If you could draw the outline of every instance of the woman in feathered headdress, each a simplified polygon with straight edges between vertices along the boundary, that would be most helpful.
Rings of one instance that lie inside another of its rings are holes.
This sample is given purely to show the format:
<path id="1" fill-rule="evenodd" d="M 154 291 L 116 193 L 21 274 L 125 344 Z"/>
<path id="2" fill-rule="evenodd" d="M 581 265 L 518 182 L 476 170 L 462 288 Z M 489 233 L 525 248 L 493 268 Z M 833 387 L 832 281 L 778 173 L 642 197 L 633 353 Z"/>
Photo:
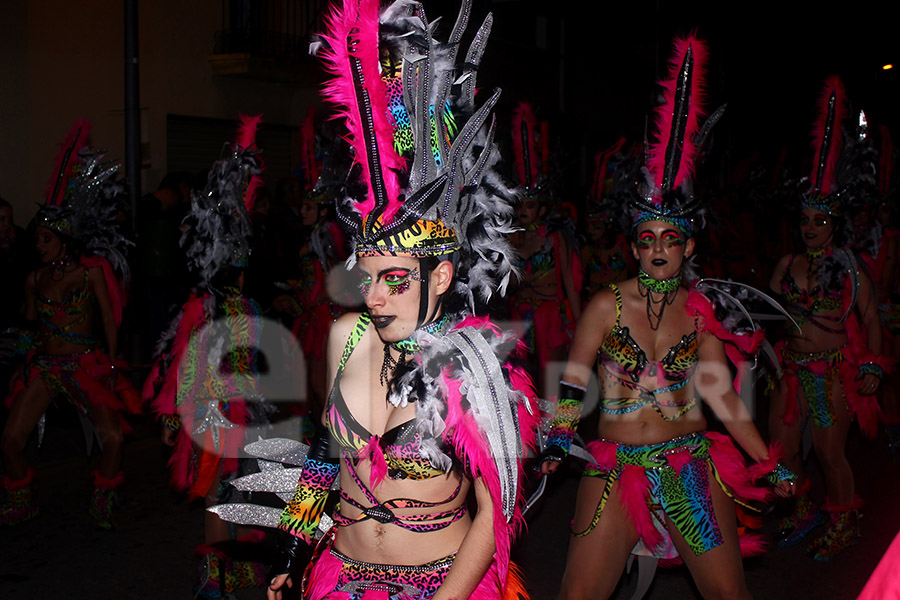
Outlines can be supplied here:
<path id="1" fill-rule="evenodd" d="M 236 140 L 212 167 L 204 190 L 193 195 L 181 242 L 190 269 L 200 281 L 157 345 L 155 362 L 144 385 L 144 395 L 163 425 L 162 441 L 174 449 L 169 462 L 172 486 L 192 499 L 203 498 L 208 506 L 228 499 L 230 488 L 227 483 L 239 470 L 239 455 L 250 427 L 266 426 L 271 406 L 260 393 L 258 360 L 262 321 L 259 304 L 242 294 L 249 259 L 251 228 L 248 214 L 261 183 L 261 154 L 255 142 L 260 117 L 242 116 Z M 199 598 L 219 598 L 237 589 L 262 585 L 263 563 L 234 559 L 237 544 L 225 523 L 210 513 L 206 518 L 205 542 L 196 549 L 202 560 L 193 594 Z"/>
<path id="2" fill-rule="evenodd" d="M 875 435 L 880 412 L 875 395 L 888 362 L 881 354 L 881 333 L 874 285 L 853 253 L 841 246 L 848 210 L 860 197 L 872 176 L 871 156 L 861 133 L 844 128 L 850 112 L 842 82 L 836 76 L 826 79 L 814 131 L 814 165 L 801 201 L 800 231 L 806 252 L 784 256 L 777 265 L 769 286 L 780 295 L 801 328 L 788 334 L 783 347 L 784 374 L 772 398 L 770 429 L 774 438 L 784 443 L 787 466 L 801 473 L 800 443 L 806 423 L 811 423 L 813 444 L 825 475 L 827 499 L 828 530 L 808 547 L 816 560 L 829 561 L 846 546 L 855 543 L 858 535 L 857 510 L 862 501 L 855 495 L 853 475 L 844 450 L 851 421 L 857 420 L 864 434 Z M 804 479 L 792 514 L 779 525 L 779 545 L 792 545 L 800 542 L 812 529 L 823 522 L 823 515 L 809 497 L 809 481 Z"/>
<path id="3" fill-rule="evenodd" d="M 743 364 L 763 340 L 751 321 L 721 318 L 727 308 L 740 315 L 733 284 L 722 288 L 707 280 L 686 284 L 688 260 L 695 251 L 694 231 L 700 224 L 691 182 L 703 139 L 718 113 L 703 123 L 704 79 L 708 57 L 706 46 L 693 36 L 677 40 L 668 78 L 662 82 L 664 103 L 656 110 L 656 135 L 650 146 L 634 206 L 631 249 L 640 266 L 638 277 L 611 286 L 591 299 L 579 324 L 560 387 L 559 399 L 548 440 L 542 470 L 550 473 L 569 451 L 580 415 L 586 387 L 599 356 L 600 404 L 599 439 L 586 446 L 592 458 L 583 473 L 560 598 L 605 598 L 611 595 L 631 553 L 665 559 L 682 558 L 704 597 L 749 597 L 741 565 L 741 551 L 754 549 L 738 541 L 735 503 L 764 499 L 769 491 L 754 486 L 754 478 L 767 477 L 780 493 L 789 494 L 791 477 L 762 440 L 744 404 L 732 386 L 728 361 Z M 730 436 L 708 431 L 699 395 L 723 422 L 731 436 L 758 464 L 748 469 Z"/>
<path id="4" fill-rule="evenodd" d="M 574 333 L 575 325 L 581 313 L 581 265 L 574 241 L 575 228 L 571 218 L 552 205 L 549 175 L 549 130 L 547 122 L 537 122 L 532 105 L 522 101 L 515 109 L 511 125 L 513 139 L 514 169 L 519 186 L 519 196 L 516 207 L 516 224 L 522 229 L 510 235 L 510 240 L 519 255 L 519 271 L 512 287 L 510 298 L 510 316 L 527 329 L 525 338 L 534 359 L 530 365 L 541 387 L 548 362 L 563 360 Z"/>
<path id="5" fill-rule="evenodd" d="M 117 487 L 125 480 L 121 470 L 124 420 L 121 412 L 140 409 L 137 393 L 116 367 L 118 327 L 121 323 L 128 269 L 123 252 L 129 244 L 119 231 L 117 219 L 125 187 L 114 177 L 120 165 L 103 161 L 104 153 L 88 149 L 89 125 L 84 121 L 77 123 L 62 146 L 45 204 L 36 216 L 36 250 L 43 265 L 27 276 L 25 284 L 26 318 L 32 325 L 22 332 L 17 349 L 25 358 L 25 364 L 13 381 L 7 403 L 11 409 L 2 436 L 2 455 L 6 473 L 3 481 L 10 498 L 0 509 L 0 524 L 14 524 L 37 516 L 30 470 L 22 453 L 32 429 L 38 424 L 40 438 L 43 432 L 43 414 L 51 401 L 62 398 L 76 405 L 80 416 L 90 422 L 101 444 L 100 464 L 95 472 L 90 511 L 100 528 L 110 529 Z M 97 321 L 102 327 L 103 339 L 95 335 Z"/>
<path id="6" fill-rule="evenodd" d="M 475 75 L 493 20 L 486 18 L 464 58 L 456 55 L 469 18 L 470 2 L 465 0 L 447 41 L 438 41 L 439 22 L 428 20 L 421 4 L 400 0 L 379 11 L 379 0 L 344 0 L 329 15 L 320 51 L 332 76 L 324 92 L 347 127 L 355 162 L 349 197 L 338 205 L 338 215 L 350 231 L 366 312 L 343 315 L 333 324 L 327 348 L 328 376 L 332 383 L 323 419 L 326 431 L 309 449 L 290 502 L 275 522 L 260 520 L 280 528 L 284 560 L 276 565 L 269 598 L 276 598 L 311 545 L 316 547 L 303 581 L 305 598 L 478 599 L 513 598 L 524 590 L 509 562 L 510 544 L 521 520 L 521 464 L 540 418 L 528 377 L 510 362 L 518 347 L 514 337 L 473 314 L 475 307 L 506 287 L 512 269 L 511 250 L 505 238 L 512 229 L 510 195 L 493 168 L 498 158 L 491 112 L 499 97 L 498 89 L 475 106 Z M 338 480 L 341 501 L 333 516 L 334 526 L 317 541 L 328 491 Z M 479 509 L 470 515 L 470 495 Z M 247 518 L 251 511 L 242 509 L 235 518 Z"/>

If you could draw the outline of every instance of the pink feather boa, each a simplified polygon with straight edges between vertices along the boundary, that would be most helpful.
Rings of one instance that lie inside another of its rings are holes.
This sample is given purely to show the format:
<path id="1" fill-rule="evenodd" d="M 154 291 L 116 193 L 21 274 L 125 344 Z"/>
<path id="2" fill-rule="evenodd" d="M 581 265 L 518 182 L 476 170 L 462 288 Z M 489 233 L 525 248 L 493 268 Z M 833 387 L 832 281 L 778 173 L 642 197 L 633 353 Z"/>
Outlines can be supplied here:
<path id="1" fill-rule="evenodd" d="M 508 574 L 511 543 L 524 524 L 521 510 L 524 500 L 521 484 L 517 487 L 515 512 L 510 522 L 503 514 L 499 473 L 485 436 L 468 407 L 460 391 L 461 381 L 451 378 L 449 369 L 445 369 L 442 376 L 447 407 L 446 423 L 448 436 L 452 441 L 455 454 L 460 461 L 467 466 L 474 477 L 481 477 L 493 500 L 493 517 L 496 551 L 493 559 L 499 582 L 503 582 L 504 590 Z M 512 388 L 524 396 L 524 400 L 516 405 L 523 452 L 536 451 L 536 442 L 534 434 L 539 428 L 541 419 L 531 378 L 525 371 L 508 363 L 506 366 Z M 490 330 L 497 336 L 503 332 L 486 317 L 469 316 L 458 324 L 455 329 L 470 327 Z M 517 478 L 520 483 L 524 476 L 521 459 L 517 466 Z M 514 352 L 518 355 L 525 351 L 525 346 L 519 341 Z M 532 406 L 532 413 L 527 410 L 526 403 Z"/>

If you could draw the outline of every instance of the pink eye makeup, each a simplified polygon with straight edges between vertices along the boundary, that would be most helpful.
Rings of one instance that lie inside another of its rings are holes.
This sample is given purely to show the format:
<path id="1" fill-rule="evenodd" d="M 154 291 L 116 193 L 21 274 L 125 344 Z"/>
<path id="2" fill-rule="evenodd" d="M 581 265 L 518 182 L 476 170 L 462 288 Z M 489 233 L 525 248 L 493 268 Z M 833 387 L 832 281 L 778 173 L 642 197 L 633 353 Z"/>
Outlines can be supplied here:
<path id="1" fill-rule="evenodd" d="M 411 281 L 423 281 L 418 268 L 411 269 L 394 268 L 382 271 L 378 273 L 375 283 L 384 282 L 388 287 L 388 295 L 392 296 L 404 294 L 410 289 Z M 365 298 L 368 294 L 371 288 L 372 282 L 371 276 L 365 274 L 359 285 L 360 294 Z"/>
<path id="2" fill-rule="evenodd" d="M 666 245 L 668 247 L 675 247 L 684 245 L 685 242 L 682 236 L 678 233 L 674 231 L 665 231 L 662 235 L 662 240 Z"/>
<path id="3" fill-rule="evenodd" d="M 652 232 L 648 231 L 645 231 L 637 235 L 638 237 L 636 243 L 637 247 L 641 249 L 647 249 L 651 247 L 656 240 L 656 236 Z"/>

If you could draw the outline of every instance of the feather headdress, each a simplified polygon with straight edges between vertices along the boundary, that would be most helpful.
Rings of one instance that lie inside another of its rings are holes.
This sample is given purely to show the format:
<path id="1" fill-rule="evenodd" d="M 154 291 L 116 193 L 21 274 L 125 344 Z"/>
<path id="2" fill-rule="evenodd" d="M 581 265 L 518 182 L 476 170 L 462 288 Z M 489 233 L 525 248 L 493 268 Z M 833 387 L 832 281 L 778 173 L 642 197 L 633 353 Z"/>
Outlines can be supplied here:
<path id="1" fill-rule="evenodd" d="M 674 41 L 674 50 L 667 78 L 661 82 L 663 102 L 655 111 L 654 122 L 655 131 L 653 137 L 646 146 L 644 176 L 639 191 L 640 198 L 633 201 L 633 207 L 636 211 L 632 224 L 653 220 L 669 221 L 691 236 L 692 219 L 699 208 L 699 201 L 694 197 L 692 184 L 696 163 L 708 132 L 725 111 L 722 107 L 705 120 L 704 104 L 706 99 L 705 80 L 709 53 L 704 43 L 692 35 Z"/>
<path id="2" fill-rule="evenodd" d="M 832 215 L 840 214 L 839 197 L 836 172 L 844 144 L 843 122 L 848 117 L 849 109 L 845 88 L 841 80 L 833 75 L 824 81 L 822 93 L 819 100 L 817 116 L 813 126 L 812 137 L 812 146 L 814 153 L 811 173 L 809 177 L 810 186 L 803 199 L 802 204 L 804 208 L 816 208 Z"/>
<path id="3" fill-rule="evenodd" d="M 446 43 L 434 39 L 438 21 L 428 21 L 421 3 L 398 0 L 379 13 L 379 0 L 342 0 L 328 17 L 319 52 L 333 77 L 324 88 L 325 99 L 338 107 L 337 118 L 345 122 L 361 182 L 359 194 L 351 192 L 347 202 L 338 203 L 338 216 L 351 231 L 357 255 L 382 254 L 419 257 L 446 256 L 460 251 L 460 274 L 467 273 L 466 290 L 473 286 L 485 300 L 498 288 L 504 289 L 512 268 L 511 251 L 505 236 L 512 231 L 510 193 L 493 170 L 499 157 L 494 144 L 494 123 L 490 115 L 501 93 L 496 89 L 480 107 L 475 108 L 475 77 L 492 23 L 490 14 L 477 32 L 461 66 L 457 66 L 457 53 L 468 22 L 471 0 L 465 0 Z"/>
<path id="4" fill-rule="evenodd" d="M 225 266 L 245 267 L 249 258 L 249 239 L 252 233 L 248 215 L 256 193 L 261 184 L 262 163 L 255 139 L 261 116 L 248 117 L 242 115 L 235 143 L 226 149 L 227 155 L 215 163 L 210 170 L 206 186 L 200 194 L 194 193 L 191 200 L 191 211 L 184 221 L 188 227 L 181 238 L 189 266 L 199 275 L 201 286 L 211 291 L 212 279 Z"/>
<path id="5" fill-rule="evenodd" d="M 300 127 L 301 161 L 299 166 L 302 176 L 301 182 L 303 186 L 304 192 L 308 195 L 314 192 L 318 184 L 322 166 L 316 155 L 315 107 L 310 105 L 306 117 Z"/>
<path id="6" fill-rule="evenodd" d="M 107 260 L 124 287 L 129 277 L 129 269 L 125 254 L 130 243 L 120 231 L 118 218 L 125 196 L 125 187 L 122 181 L 115 177 L 121 165 L 114 161 L 104 161 L 105 150 L 94 151 L 88 145 L 91 125 L 82 119 L 73 126 L 61 147 L 55 163 L 54 174 L 48 187 L 45 205 L 39 211 L 35 221 L 40 225 L 72 238 L 82 247 L 84 254 L 99 256 Z"/>
<path id="7" fill-rule="evenodd" d="M 512 146 L 514 161 L 514 171 L 523 195 L 527 197 L 540 197 L 546 188 L 549 169 L 549 128 L 547 122 L 538 122 L 535 115 L 533 106 L 527 102 L 520 102 L 514 110 L 511 124 L 512 134 Z"/>
<path id="8" fill-rule="evenodd" d="M 866 197 L 874 192 L 876 184 L 875 173 L 876 152 L 869 134 L 867 120 L 864 112 L 852 113 L 858 116 L 855 124 L 850 123 L 851 112 L 848 98 L 843 84 L 837 76 L 830 76 L 823 82 L 823 90 L 819 100 L 816 120 L 813 129 L 813 160 L 811 173 L 806 182 L 808 186 L 801 200 L 801 207 L 813 209 L 832 216 L 837 216 L 859 209 L 865 201 Z"/>

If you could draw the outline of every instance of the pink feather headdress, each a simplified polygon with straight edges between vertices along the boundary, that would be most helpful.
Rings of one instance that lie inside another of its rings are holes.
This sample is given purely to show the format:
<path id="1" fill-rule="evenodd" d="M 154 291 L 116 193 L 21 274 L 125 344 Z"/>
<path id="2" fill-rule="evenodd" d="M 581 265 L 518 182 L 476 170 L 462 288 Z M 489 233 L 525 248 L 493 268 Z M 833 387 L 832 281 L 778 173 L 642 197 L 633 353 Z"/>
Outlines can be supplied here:
<path id="1" fill-rule="evenodd" d="M 817 117 L 812 131 L 814 156 L 809 189 L 806 197 L 813 203 L 834 193 L 837 187 L 836 172 L 844 144 L 844 135 L 842 125 L 849 112 L 847 97 L 843 83 L 836 75 L 825 79 L 823 90 L 819 100 Z M 831 207 L 834 211 L 837 207 Z"/>
<path id="2" fill-rule="evenodd" d="M 90 133 L 90 123 L 85 120 L 79 120 L 74 125 L 61 145 L 55 161 L 55 168 L 47 190 L 46 206 L 59 206 L 63 204 L 68 181 L 75 176 L 75 167 L 80 163 L 80 151 L 87 146 Z"/>
<path id="3" fill-rule="evenodd" d="M 366 198 L 354 204 L 362 220 L 363 232 L 367 231 L 378 217 L 388 224 L 401 206 L 398 172 L 406 168 L 403 159 L 394 151 L 393 128 L 388 116 L 387 92 L 379 70 L 379 0 L 341 0 L 326 18 L 326 33 L 321 35 L 324 45 L 320 54 L 327 70 L 334 77 L 324 86 L 323 93 L 325 100 L 335 105 L 338 111 L 334 118 L 343 119 L 349 132 L 345 138 L 354 150 L 354 162 L 360 166 L 367 189 Z"/>
<path id="4" fill-rule="evenodd" d="M 548 157 L 549 144 L 547 138 L 548 128 L 546 123 L 538 123 L 532 104 L 523 101 L 518 104 L 514 110 L 511 123 L 514 164 L 515 173 L 519 184 L 525 190 L 526 194 L 535 194 L 544 182 Z"/>
<path id="5" fill-rule="evenodd" d="M 654 112 L 654 121 L 656 129 L 656 139 L 649 144 L 647 167 L 657 188 L 663 193 L 679 188 L 686 180 L 694 178 L 694 167 L 699 149 L 698 140 L 706 97 L 705 81 L 707 72 L 708 52 L 706 45 L 693 36 L 675 40 L 673 55 L 670 61 L 668 78 L 661 82 L 663 102 Z"/>
<path id="6" fill-rule="evenodd" d="M 318 182 L 321 170 L 321 165 L 316 156 L 315 118 L 316 112 L 314 105 L 310 105 L 308 109 L 306 117 L 300 128 L 301 158 L 300 168 L 303 174 L 303 185 L 304 191 L 308 194 L 314 190 Z"/>
<path id="7" fill-rule="evenodd" d="M 256 144 L 257 131 L 262 119 L 262 115 L 251 116 L 242 114 L 239 117 L 238 131 L 235 143 L 235 152 L 244 151 L 259 153 L 260 151 Z M 264 185 L 260 174 L 263 169 L 262 159 L 260 157 L 258 167 L 248 172 L 249 176 L 243 196 L 244 205 L 248 214 L 252 211 L 258 191 Z"/>
<path id="8" fill-rule="evenodd" d="M 672 223 L 691 236 L 692 218 L 699 209 L 699 203 L 694 197 L 692 187 L 696 164 L 707 134 L 724 112 L 723 106 L 705 120 L 706 87 L 705 83 L 709 56 L 706 44 L 692 34 L 675 40 L 667 78 L 660 82 L 663 102 L 654 112 L 654 137 L 647 143 L 644 172 L 645 179 L 640 188 L 641 199 L 632 203 L 637 212 L 633 221 L 634 225 L 651 220 L 660 220 Z"/>
<path id="9" fill-rule="evenodd" d="M 457 253 L 473 264 L 459 264 L 459 272 L 468 272 L 467 286 L 477 288 L 485 299 L 496 289 L 503 290 L 513 268 L 511 248 L 505 238 L 512 229 L 511 191 L 501 184 L 495 167 L 499 158 L 494 141 L 495 127 L 492 113 L 501 93 L 497 89 L 477 106 L 474 97 L 476 74 L 493 21 L 489 14 L 470 43 L 464 60 L 456 60 L 469 19 L 472 0 L 464 0 L 447 39 L 437 39 L 439 20 L 429 21 L 420 2 L 394 1 L 379 12 L 379 0 L 340 0 L 326 19 L 326 28 L 317 51 L 332 77 L 322 90 L 326 100 L 337 107 L 336 118 L 346 124 L 354 160 L 362 187 L 351 183 L 346 189 L 354 198 L 336 205 L 338 217 L 353 235 L 354 255 L 397 255 L 417 257 L 447 257 Z"/>

